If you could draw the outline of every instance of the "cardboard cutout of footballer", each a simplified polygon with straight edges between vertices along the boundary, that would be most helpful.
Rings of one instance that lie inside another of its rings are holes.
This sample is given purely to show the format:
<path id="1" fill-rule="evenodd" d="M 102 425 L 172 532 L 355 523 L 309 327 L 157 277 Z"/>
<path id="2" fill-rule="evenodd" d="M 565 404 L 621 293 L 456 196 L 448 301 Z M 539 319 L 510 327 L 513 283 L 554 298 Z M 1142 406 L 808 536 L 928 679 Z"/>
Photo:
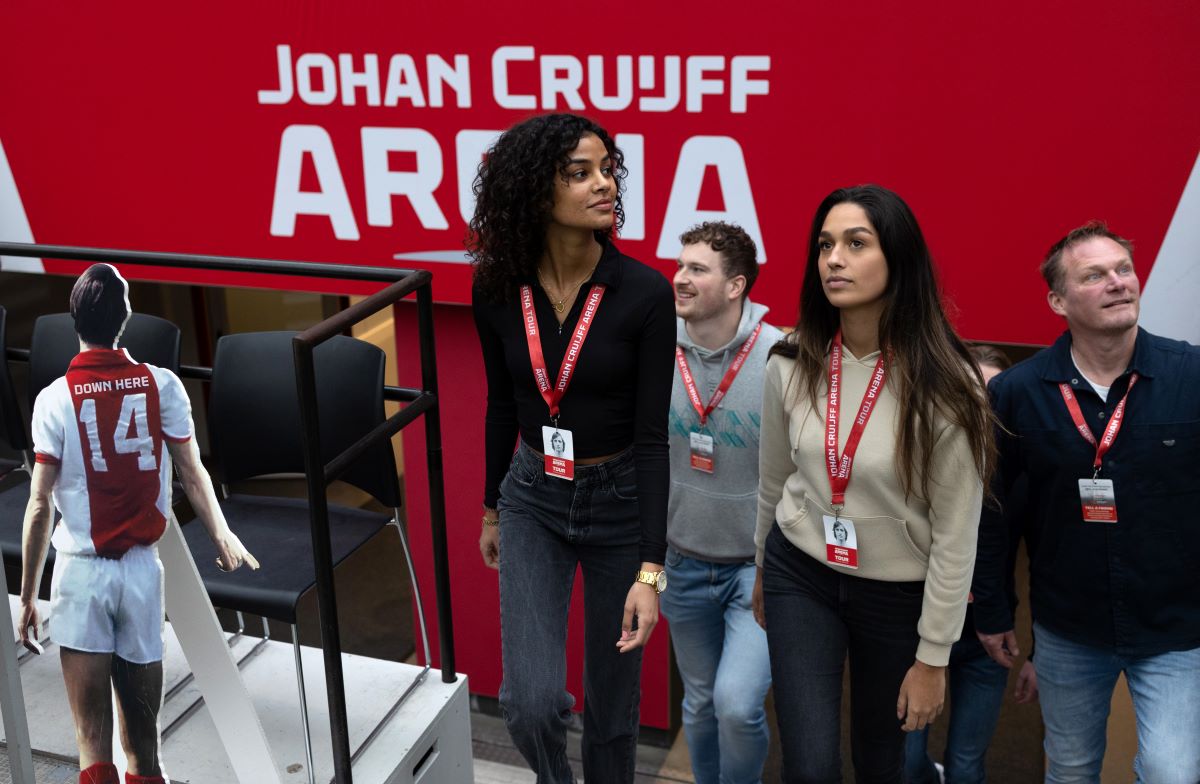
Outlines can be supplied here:
<path id="1" fill-rule="evenodd" d="M 225 522 L 194 440 L 189 401 L 179 378 L 169 370 L 138 362 L 116 344 L 131 313 L 126 282 L 112 265 L 95 264 L 82 274 L 72 289 L 70 307 L 81 348 L 64 375 L 42 390 L 35 403 L 32 423 L 35 457 L 31 495 L 24 522 L 19 634 L 25 646 L 39 653 L 40 621 L 35 599 L 49 543 L 53 541 L 57 553 L 52 580 L 51 613 L 79 747 L 81 784 L 120 784 L 112 756 L 112 693 L 116 695 L 123 747 L 128 759 L 127 784 L 157 784 L 165 781 L 160 765 L 158 715 L 161 704 L 164 607 L 163 567 L 156 546 L 171 516 L 171 466 L 176 466 L 187 497 L 219 551 L 218 566 L 228 570 L 259 566 Z M 52 501 L 62 516 L 51 537 Z"/>

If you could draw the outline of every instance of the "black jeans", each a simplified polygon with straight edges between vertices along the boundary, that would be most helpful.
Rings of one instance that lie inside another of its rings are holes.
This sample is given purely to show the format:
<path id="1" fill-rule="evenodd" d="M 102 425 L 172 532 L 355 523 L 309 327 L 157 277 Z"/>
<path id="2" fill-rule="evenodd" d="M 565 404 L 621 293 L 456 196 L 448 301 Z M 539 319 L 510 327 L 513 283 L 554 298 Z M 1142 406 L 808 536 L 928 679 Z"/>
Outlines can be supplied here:
<path id="1" fill-rule="evenodd" d="M 567 784 L 575 781 L 566 756 L 566 724 L 575 701 L 565 687 L 568 610 L 577 569 L 582 568 L 584 588 L 584 717 L 582 755 L 584 778 L 589 783 L 632 784 L 635 773 L 642 650 L 624 654 L 617 651 L 626 597 L 640 567 L 639 545 L 641 536 L 632 450 L 599 465 L 576 466 L 574 482 L 545 476 L 541 457 L 522 442 L 500 487 L 500 594 L 503 678 L 498 700 L 514 743 L 542 784 Z"/>
<path id="2" fill-rule="evenodd" d="M 860 578 L 834 570 L 794 547 L 775 524 L 766 540 L 763 581 L 764 603 L 776 709 L 783 753 L 783 781 L 787 783 L 821 784 L 841 781 L 840 725 L 843 667 L 848 653 L 850 666 L 852 756 L 857 784 L 900 783 L 904 781 L 904 733 L 896 716 L 896 703 L 903 678 L 914 662 L 918 643 L 917 626 L 922 604 L 924 582 L 887 582 Z"/>

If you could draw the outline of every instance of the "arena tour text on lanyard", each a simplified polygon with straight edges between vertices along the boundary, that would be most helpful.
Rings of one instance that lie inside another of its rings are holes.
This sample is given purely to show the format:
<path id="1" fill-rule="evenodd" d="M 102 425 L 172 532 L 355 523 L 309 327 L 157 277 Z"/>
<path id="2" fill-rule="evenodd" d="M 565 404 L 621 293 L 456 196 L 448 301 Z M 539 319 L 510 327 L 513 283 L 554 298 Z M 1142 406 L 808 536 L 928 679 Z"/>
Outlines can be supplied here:
<path id="1" fill-rule="evenodd" d="M 838 451 L 843 349 L 840 329 L 835 335 L 831 344 L 828 377 L 826 424 L 826 465 L 830 482 L 833 515 L 823 515 L 827 546 L 827 563 L 853 569 L 858 569 L 857 538 L 853 521 L 841 516 L 856 451 L 884 384 L 887 372 L 885 358 L 881 353 L 840 457 Z"/>
<path id="2" fill-rule="evenodd" d="M 523 319 L 533 374 L 540 393 L 548 407 L 552 426 L 543 426 L 543 449 L 546 475 L 572 481 L 574 474 L 574 454 L 572 432 L 558 427 L 560 409 L 559 405 L 566 391 L 578 363 L 579 355 L 604 293 L 604 286 L 596 283 L 588 292 L 583 309 L 562 360 L 556 384 L 552 386 L 541 347 L 539 330 L 533 302 L 532 287 L 524 284 L 520 290 Z"/>

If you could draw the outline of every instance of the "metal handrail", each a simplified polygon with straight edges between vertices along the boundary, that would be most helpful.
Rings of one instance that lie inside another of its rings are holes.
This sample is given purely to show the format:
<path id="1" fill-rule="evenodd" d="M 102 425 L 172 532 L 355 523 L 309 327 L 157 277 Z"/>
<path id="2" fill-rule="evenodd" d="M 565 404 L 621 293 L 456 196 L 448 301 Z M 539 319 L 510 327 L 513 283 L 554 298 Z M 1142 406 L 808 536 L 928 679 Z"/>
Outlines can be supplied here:
<path id="1" fill-rule="evenodd" d="M 443 683 L 456 682 L 445 516 L 444 480 L 433 329 L 432 274 L 427 271 L 191 254 L 0 242 L 0 256 L 46 258 L 348 280 L 387 282 L 391 285 L 297 335 L 293 340 L 297 387 L 300 397 L 318 604 L 325 663 L 336 784 L 352 784 L 351 758 L 326 496 L 327 485 L 367 448 L 389 438 L 419 417 L 424 417 L 439 640 Z M 385 399 L 411 403 L 325 465 L 321 460 L 313 354 L 314 347 L 414 292 L 417 299 L 422 388 L 385 387 Z M 200 366 L 182 366 L 181 376 L 211 381 L 212 368 Z M 29 350 L 9 348 L 7 358 L 28 361 Z"/>

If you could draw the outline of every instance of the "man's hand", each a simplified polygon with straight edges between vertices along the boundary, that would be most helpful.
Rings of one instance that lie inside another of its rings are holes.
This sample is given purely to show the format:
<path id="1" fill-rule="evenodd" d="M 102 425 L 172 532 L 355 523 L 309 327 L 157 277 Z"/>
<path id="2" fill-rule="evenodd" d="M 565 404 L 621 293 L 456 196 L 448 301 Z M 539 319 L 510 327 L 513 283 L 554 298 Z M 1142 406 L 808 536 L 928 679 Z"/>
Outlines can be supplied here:
<path id="1" fill-rule="evenodd" d="M 500 537 L 499 526 L 483 524 L 479 541 L 479 548 L 485 565 L 490 568 L 498 570 L 500 555 Z"/>
<path id="2" fill-rule="evenodd" d="M 616 643 L 619 653 L 627 653 L 642 647 L 647 643 L 659 617 L 658 595 L 654 587 L 648 584 L 635 581 L 628 592 L 624 608 L 621 636 Z M 642 571 L 662 571 L 663 566 L 658 564 L 643 563 L 641 567 Z M 637 630 L 632 629 L 636 618 Z"/>
<path id="3" fill-rule="evenodd" d="M 218 560 L 218 568 L 227 572 L 235 571 L 244 564 L 253 570 L 258 570 L 260 565 L 253 555 L 244 547 L 239 538 L 226 527 L 224 531 L 213 539 L 215 545 L 219 553 Z"/>
<path id="4" fill-rule="evenodd" d="M 1024 704 L 1030 704 L 1038 701 L 1038 689 L 1036 671 L 1032 659 L 1027 659 L 1020 669 L 1015 687 L 1015 698 L 1017 703 Z"/>
<path id="5" fill-rule="evenodd" d="M 29 630 L 31 626 L 34 629 L 33 640 L 41 636 L 41 628 L 40 617 L 37 609 L 36 600 L 28 602 L 22 600 L 18 623 L 18 632 L 20 641 L 23 645 L 30 639 Z"/>
<path id="6" fill-rule="evenodd" d="M 987 634 L 977 631 L 977 637 L 991 658 L 1007 669 L 1011 669 L 1020 653 L 1014 630 L 1009 630 L 1002 633 L 992 634 Z"/>
<path id="7" fill-rule="evenodd" d="M 763 589 L 762 585 L 763 573 L 763 567 L 756 567 L 756 574 L 755 581 L 752 593 L 752 610 L 754 618 L 761 628 L 766 629 L 766 623 L 763 598 Z"/>
<path id="8" fill-rule="evenodd" d="M 916 661 L 906 674 L 899 691 L 897 706 L 897 719 L 904 721 L 902 729 L 907 732 L 922 730 L 939 716 L 943 710 L 946 681 L 946 668 L 928 665 L 920 661 Z"/>

